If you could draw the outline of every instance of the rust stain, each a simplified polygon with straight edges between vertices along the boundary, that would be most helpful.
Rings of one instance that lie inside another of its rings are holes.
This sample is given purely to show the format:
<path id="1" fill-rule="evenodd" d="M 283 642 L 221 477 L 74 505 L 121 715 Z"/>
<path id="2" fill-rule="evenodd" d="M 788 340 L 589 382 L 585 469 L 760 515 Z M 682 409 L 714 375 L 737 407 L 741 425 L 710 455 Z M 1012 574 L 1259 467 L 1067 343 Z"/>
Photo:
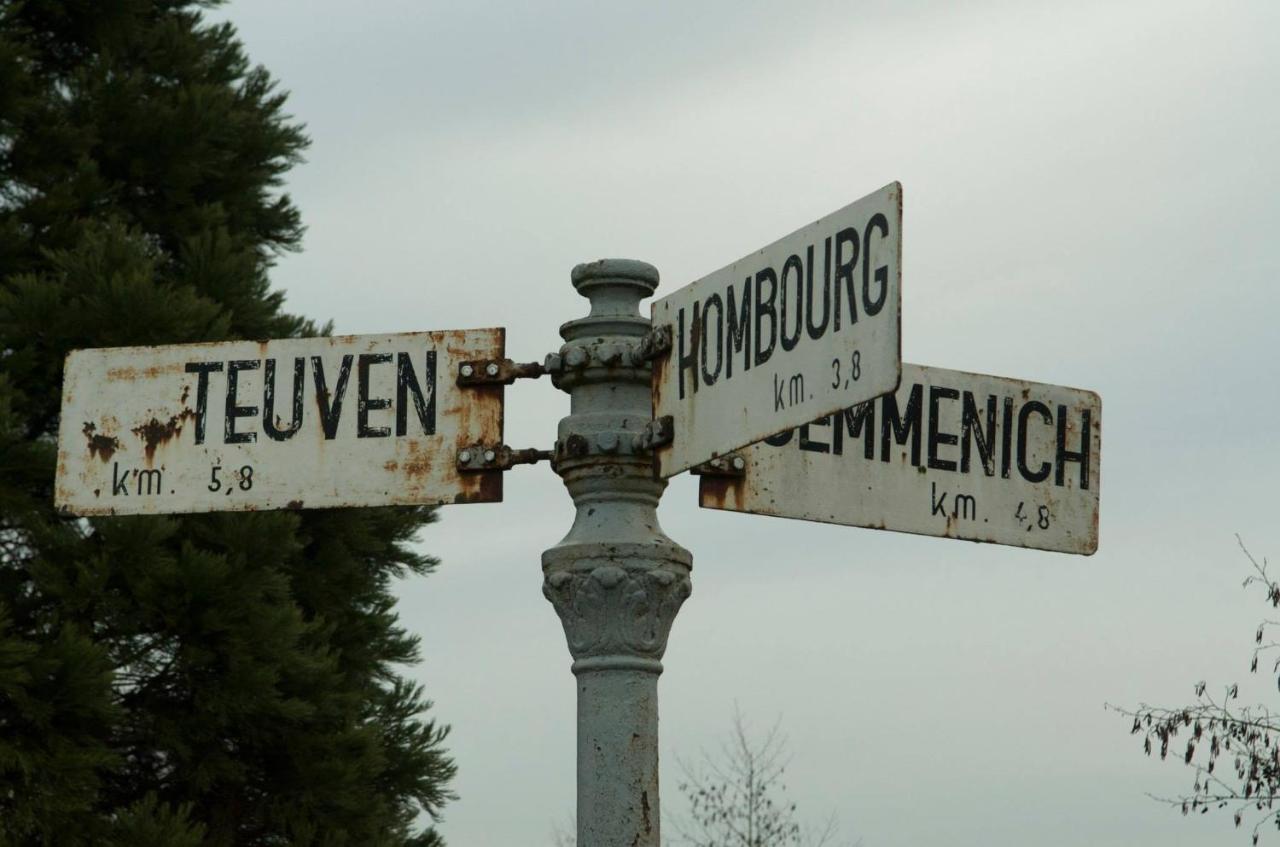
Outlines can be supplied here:
<path id="1" fill-rule="evenodd" d="M 118 438 L 104 435 L 96 432 L 96 425 L 92 422 L 85 422 L 82 431 L 88 442 L 88 447 L 91 457 L 98 457 L 105 463 L 109 461 L 114 453 L 122 448 Z"/>
<path id="2" fill-rule="evenodd" d="M 459 391 L 458 404 L 449 408 L 444 414 L 454 416 L 457 421 L 457 429 L 465 443 L 502 443 L 503 429 L 504 385 L 485 385 L 464 388 Z"/>
<path id="3" fill-rule="evenodd" d="M 428 333 L 434 342 L 443 347 L 451 355 L 461 359 L 489 358 L 498 359 L 504 358 L 505 328 L 483 328 L 468 330 L 453 330 Z M 486 348 L 496 349 L 496 355 L 492 355 Z"/>
<path id="4" fill-rule="evenodd" d="M 642 791 L 641 799 L 642 807 L 642 823 L 645 836 L 652 835 L 651 810 L 647 795 L 647 791 Z M 639 842 L 640 833 L 637 833 L 635 841 Z"/>
<path id="5" fill-rule="evenodd" d="M 389 472 L 395 472 L 398 468 L 398 462 L 394 460 L 390 460 L 385 462 L 383 466 L 385 470 Z"/>
<path id="6" fill-rule="evenodd" d="M 410 480 L 421 481 L 429 476 L 433 462 L 433 457 L 428 449 L 424 449 L 422 442 L 416 439 L 407 442 L 408 456 L 402 464 L 403 475 Z M 390 461 L 383 466 L 390 471 L 395 469 L 396 462 Z"/>
<path id="7" fill-rule="evenodd" d="M 137 381 L 141 379 L 154 379 L 165 374 L 178 371 L 182 367 L 182 363 L 170 363 L 139 368 L 134 366 L 128 366 L 108 368 L 106 373 L 108 381 Z"/>
<path id="8" fill-rule="evenodd" d="M 157 447 L 181 434 L 184 422 L 195 415 L 189 408 L 184 408 L 182 412 L 174 415 L 164 422 L 154 417 L 146 423 L 132 429 L 133 433 L 143 440 L 146 459 L 149 466 L 153 460 Z"/>
<path id="9" fill-rule="evenodd" d="M 744 479 L 740 477 L 735 477 L 716 475 L 701 475 L 699 485 L 699 505 L 706 508 L 741 510 L 744 496 Z"/>
<path id="10" fill-rule="evenodd" d="M 179 401 L 181 405 L 185 406 L 187 402 L 189 396 L 190 390 L 190 385 L 184 385 Z"/>
<path id="11" fill-rule="evenodd" d="M 663 383 L 662 378 L 663 366 L 660 364 L 651 365 L 651 375 L 650 380 L 653 399 L 653 404 L 654 410 L 664 408 L 662 391 Z"/>
<path id="12" fill-rule="evenodd" d="M 452 502 L 456 504 L 501 502 L 503 494 L 503 473 L 499 471 L 494 471 L 462 475 L 461 479 L 465 490 L 455 496 Z"/>

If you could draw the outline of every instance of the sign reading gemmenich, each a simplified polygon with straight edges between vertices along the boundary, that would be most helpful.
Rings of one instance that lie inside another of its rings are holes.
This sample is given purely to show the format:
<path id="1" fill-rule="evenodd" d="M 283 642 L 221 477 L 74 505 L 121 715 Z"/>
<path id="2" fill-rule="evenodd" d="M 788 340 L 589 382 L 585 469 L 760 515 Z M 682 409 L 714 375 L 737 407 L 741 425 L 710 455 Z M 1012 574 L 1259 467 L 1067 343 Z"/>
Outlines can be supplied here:
<path id="1" fill-rule="evenodd" d="M 1096 551 L 1098 542 L 1101 399 L 1090 391 L 904 363 L 901 384 L 895 393 L 828 415 L 740 451 L 746 465 L 744 478 L 702 476 L 700 484 L 700 506 L 1088 555 Z"/>
<path id="2" fill-rule="evenodd" d="M 654 417 L 672 417 L 673 442 L 657 449 L 658 474 L 664 478 L 817 417 L 895 390 L 900 376 L 901 250 L 902 193 L 896 182 L 652 304 L 653 327 L 672 327 L 672 353 L 654 364 L 653 381 Z"/>
<path id="3" fill-rule="evenodd" d="M 71 352 L 65 366 L 55 501 L 62 510 L 77 515 L 145 514 L 501 501 L 502 471 L 459 474 L 456 455 L 461 446 L 502 443 L 503 391 L 501 386 L 459 388 L 455 381 L 460 361 L 504 357 L 503 328 L 435 332 L 81 350 Z"/>

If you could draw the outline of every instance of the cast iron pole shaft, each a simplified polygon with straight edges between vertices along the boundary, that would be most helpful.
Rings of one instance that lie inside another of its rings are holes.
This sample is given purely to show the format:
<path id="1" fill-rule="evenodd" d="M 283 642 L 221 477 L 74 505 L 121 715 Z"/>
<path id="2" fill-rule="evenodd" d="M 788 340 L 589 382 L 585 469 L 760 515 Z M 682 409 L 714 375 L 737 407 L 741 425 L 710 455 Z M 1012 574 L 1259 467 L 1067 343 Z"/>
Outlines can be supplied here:
<path id="1" fill-rule="evenodd" d="M 591 303 L 589 316 L 563 324 L 560 331 L 566 343 L 547 362 L 555 384 L 571 395 L 571 413 L 559 422 L 555 466 L 576 505 L 575 521 L 566 538 L 542 554 L 545 596 L 552 602 L 564 626 L 577 683 L 577 847 L 659 847 L 659 810 L 657 682 L 668 635 L 678 609 L 691 592 L 691 554 L 662 533 L 655 510 L 666 483 L 655 478 L 646 427 L 651 419 L 650 366 L 639 345 L 650 331 L 650 321 L 639 312 L 639 302 L 657 289 L 658 271 L 649 264 L 626 260 L 603 260 L 573 268 L 572 283 Z"/>

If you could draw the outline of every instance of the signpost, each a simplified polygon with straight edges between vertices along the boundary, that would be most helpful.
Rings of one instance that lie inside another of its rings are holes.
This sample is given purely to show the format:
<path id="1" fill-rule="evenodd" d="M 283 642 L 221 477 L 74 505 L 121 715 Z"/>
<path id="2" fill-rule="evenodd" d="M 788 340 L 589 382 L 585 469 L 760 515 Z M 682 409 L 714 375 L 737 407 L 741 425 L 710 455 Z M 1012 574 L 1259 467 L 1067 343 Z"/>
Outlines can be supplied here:
<path id="1" fill-rule="evenodd" d="M 119 515 L 403 504 L 494 502 L 502 500 L 502 471 L 459 472 L 457 452 L 473 445 L 501 447 L 503 431 L 503 386 L 458 387 L 455 376 L 462 361 L 503 357 L 504 329 L 472 330 L 87 350 L 71 352 L 66 362 L 55 499 L 60 509 L 78 515 Z"/>
<path id="2" fill-rule="evenodd" d="M 602 260 L 574 268 L 572 284 L 591 303 L 589 315 L 562 324 L 563 346 L 539 365 L 505 360 L 503 329 L 75 351 L 66 360 L 55 500 L 66 514 L 90 516 L 500 501 L 504 469 L 550 456 L 578 510 L 567 537 L 542 554 L 543 592 L 560 616 L 572 657 L 578 698 L 578 845 L 659 845 L 657 678 L 674 618 L 691 591 L 691 554 L 663 533 L 655 511 L 669 476 L 700 465 L 702 506 L 1088 554 L 1097 548 L 1100 400 L 1091 392 L 900 363 L 901 185 L 892 184 L 657 302 L 647 320 L 638 307 L 658 286 L 658 270 L 640 261 Z M 570 414 L 559 422 L 554 451 L 512 451 L 503 444 L 503 386 L 516 378 L 546 376 L 572 397 Z"/>
<path id="3" fill-rule="evenodd" d="M 700 479 L 699 504 L 705 507 L 1089 555 L 1097 549 L 1098 537 L 1101 400 L 1094 392 L 1018 380 L 905 364 L 898 392 L 828 415 L 739 451 L 742 462 L 724 462 L 725 473 L 705 473 Z"/>
<path id="4" fill-rule="evenodd" d="M 657 446 L 657 471 L 662 479 L 812 419 L 895 390 L 900 376 L 901 246 L 902 188 L 895 182 L 652 304 L 653 327 L 671 327 L 672 350 L 653 369 L 654 417 L 670 419 L 671 444 Z"/>

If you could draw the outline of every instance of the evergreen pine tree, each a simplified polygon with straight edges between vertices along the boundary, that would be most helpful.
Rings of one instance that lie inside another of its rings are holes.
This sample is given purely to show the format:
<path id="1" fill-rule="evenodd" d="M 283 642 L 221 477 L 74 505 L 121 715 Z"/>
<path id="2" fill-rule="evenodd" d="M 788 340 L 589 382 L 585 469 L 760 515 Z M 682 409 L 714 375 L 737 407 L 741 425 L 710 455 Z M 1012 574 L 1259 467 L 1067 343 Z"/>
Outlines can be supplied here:
<path id="1" fill-rule="evenodd" d="M 418 642 L 398 625 L 390 583 L 400 576 L 430 572 L 436 561 L 412 551 L 413 535 L 435 517 L 431 509 L 399 508 L 77 520 L 56 515 L 52 503 L 62 362 L 72 348 L 314 335 L 328 330 L 282 311 L 282 296 L 270 290 L 267 272 L 281 252 L 298 248 L 302 230 L 298 212 L 281 189 L 282 176 L 299 160 L 307 139 L 283 111 L 285 99 L 264 69 L 249 64 L 230 24 L 209 24 L 193 0 L 0 0 L 0 845 L 440 845 L 435 831 L 414 829 L 421 811 L 435 817 L 448 799 L 454 765 L 441 748 L 447 729 L 431 721 L 420 689 L 398 675 L 397 667 L 417 660 Z"/>

